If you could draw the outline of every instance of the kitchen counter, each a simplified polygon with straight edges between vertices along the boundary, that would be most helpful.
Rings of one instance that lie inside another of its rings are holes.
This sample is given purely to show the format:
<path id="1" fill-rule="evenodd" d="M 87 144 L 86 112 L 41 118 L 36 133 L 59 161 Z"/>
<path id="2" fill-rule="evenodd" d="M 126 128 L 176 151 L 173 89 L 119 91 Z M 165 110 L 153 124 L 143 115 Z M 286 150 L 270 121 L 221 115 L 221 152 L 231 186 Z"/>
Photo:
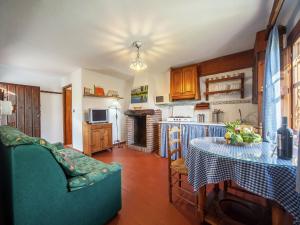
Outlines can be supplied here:
<path id="1" fill-rule="evenodd" d="M 163 124 L 178 124 L 195 125 L 210 126 L 225 126 L 225 124 L 223 123 L 217 123 L 203 122 L 205 123 L 196 122 L 190 121 L 192 122 L 181 122 L 165 121 L 161 121 L 158 123 Z"/>

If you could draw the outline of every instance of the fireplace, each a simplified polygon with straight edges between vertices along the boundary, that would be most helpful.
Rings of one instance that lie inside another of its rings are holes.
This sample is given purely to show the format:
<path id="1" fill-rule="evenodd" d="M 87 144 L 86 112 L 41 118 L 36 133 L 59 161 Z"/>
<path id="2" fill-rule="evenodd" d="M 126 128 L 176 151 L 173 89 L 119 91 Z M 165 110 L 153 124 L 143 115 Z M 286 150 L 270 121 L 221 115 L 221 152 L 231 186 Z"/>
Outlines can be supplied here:
<path id="1" fill-rule="evenodd" d="M 158 122 L 161 121 L 162 116 L 160 110 L 146 109 L 148 110 L 127 110 L 125 113 L 127 116 L 126 122 L 127 126 L 127 143 L 129 148 L 145 152 L 151 152 L 159 149 L 159 137 Z"/>
<path id="2" fill-rule="evenodd" d="M 147 140 L 146 129 L 146 116 L 135 116 L 134 119 L 134 145 L 143 147 L 147 147 L 146 140 Z"/>

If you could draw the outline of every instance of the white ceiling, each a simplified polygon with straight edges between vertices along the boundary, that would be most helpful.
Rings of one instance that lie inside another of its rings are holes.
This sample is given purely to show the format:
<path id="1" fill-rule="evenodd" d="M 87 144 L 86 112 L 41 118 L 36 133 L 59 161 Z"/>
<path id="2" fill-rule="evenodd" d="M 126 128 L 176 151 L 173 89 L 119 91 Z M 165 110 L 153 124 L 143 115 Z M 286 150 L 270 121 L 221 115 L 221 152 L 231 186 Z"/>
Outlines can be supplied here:
<path id="1" fill-rule="evenodd" d="M 0 64 L 5 64 L 19 66 L 64 74 L 69 73 L 80 67 L 87 68 L 118 75 L 129 75 L 133 73 L 128 68 L 130 61 L 134 58 L 135 52 L 130 46 L 134 40 L 143 40 L 142 56 L 147 63 L 149 73 L 160 73 L 165 71 L 171 66 L 175 66 L 193 62 L 197 62 L 228 54 L 253 48 L 254 41 L 256 32 L 265 28 L 270 13 L 273 0 L 147 0 L 87 0 L 0 0 Z"/>

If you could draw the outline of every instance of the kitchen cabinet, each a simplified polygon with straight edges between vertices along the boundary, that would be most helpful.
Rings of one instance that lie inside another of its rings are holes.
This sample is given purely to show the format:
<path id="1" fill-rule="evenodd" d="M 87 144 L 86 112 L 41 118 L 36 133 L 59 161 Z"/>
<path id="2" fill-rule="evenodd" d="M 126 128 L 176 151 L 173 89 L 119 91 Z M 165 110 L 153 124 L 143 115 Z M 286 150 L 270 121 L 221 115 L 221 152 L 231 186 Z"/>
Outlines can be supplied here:
<path id="1" fill-rule="evenodd" d="M 112 141 L 112 125 L 111 123 L 95 124 L 90 124 L 86 122 L 84 122 L 83 127 L 83 139 L 84 153 L 90 157 L 93 153 L 108 149 L 112 149 L 113 146 Z"/>
<path id="2" fill-rule="evenodd" d="M 199 83 L 197 65 L 194 65 L 190 66 L 180 68 L 172 69 L 171 68 L 170 81 L 170 96 L 172 100 L 180 100 L 195 99 L 199 99 Z"/>

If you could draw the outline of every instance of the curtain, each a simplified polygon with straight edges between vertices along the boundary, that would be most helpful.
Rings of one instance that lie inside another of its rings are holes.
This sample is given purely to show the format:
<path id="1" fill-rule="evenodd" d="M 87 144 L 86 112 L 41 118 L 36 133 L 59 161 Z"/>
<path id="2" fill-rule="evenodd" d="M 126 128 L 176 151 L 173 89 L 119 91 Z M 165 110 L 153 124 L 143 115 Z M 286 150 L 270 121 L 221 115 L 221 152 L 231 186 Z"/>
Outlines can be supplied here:
<path id="1" fill-rule="evenodd" d="M 211 137 L 224 137 L 226 132 L 226 127 L 222 126 L 209 126 L 208 129 L 208 136 Z"/>
<path id="2" fill-rule="evenodd" d="M 262 118 L 263 132 L 263 137 L 264 141 L 276 141 L 276 136 L 277 130 L 280 126 L 281 117 L 280 88 L 280 57 L 279 36 L 278 29 L 276 25 L 271 31 L 267 45 L 265 63 L 265 70 L 263 88 Z"/>
<path id="3" fill-rule="evenodd" d="M 182 136 L 182 149 L 183 157 L 186 158 L 189 146 L 189 142 L 193 139 L 203 137 L 206 137 L 205 126 L 198 125 L 194 125 L 188 124 L 190 125 L 184 124 L 182 126 L 181 124 Z"/>

